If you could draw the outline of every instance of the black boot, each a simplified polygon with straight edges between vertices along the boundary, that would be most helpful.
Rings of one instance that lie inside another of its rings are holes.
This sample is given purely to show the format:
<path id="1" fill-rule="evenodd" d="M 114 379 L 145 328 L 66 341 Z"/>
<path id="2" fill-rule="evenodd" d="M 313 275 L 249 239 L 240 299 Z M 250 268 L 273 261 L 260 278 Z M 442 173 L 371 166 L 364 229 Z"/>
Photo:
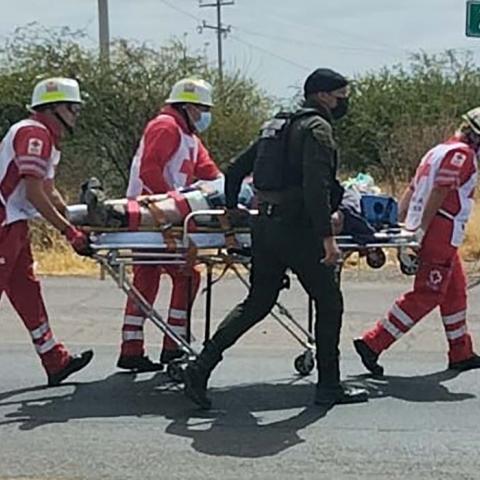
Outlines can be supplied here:
<path id="1" fill-rule="evenodd" d="M 364 366 L 374 375 L 379 376 L 383 376 L 384 370 L 382 366 L 377 363 L 379 355 L 370 348 L 363 339 L 359 338 L 353 340 L 354 347 L 356 351 L 359 355 Z"/>
<path id="2" fill-rule="evenodd" d="M 367 402 L 368 400 L 368 393 L 365 389 L 346 387 L 341 384 L 333 385 L 326 385 L 319 383 L 316 388 L 316 391 L 314 403 L 323 406 L 332 406 L 336 404 L 347 404 Z"/>
<path id="3" fill-rule="evenodd" d="M 92 177 L 81 185 L 80 203 L 86 204 L 88 213 L 87 224 L 91 226 L 105 226 L 106 222 L 106 214 L 104 206 L 106 196 L 101 183 L 96 177 Z"/>
<path id="4" fill-rule="evenodd" d="M 207 410 L 211 408 L 211 401 L 207 395 L 207 385 L 209 377 L 212 371 L 222 358 L 221 353 L 210 340 L 206 345 L 196 360 L 188 365 L 183 373 L 184 387 L 184 394 L 203 409 Z"/>
<path id="5" fill-rule="evenodd" d="M 196 362 L 192 362 L 183 372 L 184 390 L 185 395 L 203 409 L 207 410 L 211 408 L 211 401 L 207 394 L 207 383 L 211 372 L 201 369 Z"/>
<path id="6" fill-rule="evenodd" d="M 185 356 L 185 353 L 180 349 L 176 349 L 170 350 L 162 349 L 162 351 L 160 357 L 160 363 L 165 365 L 173 361 L 181 358 Z"/>
<path id="7" fill-rule="evenodd" d="M 480 357 L 476 354 L 473 355 L 473 356 L 465 360 L 457 362 L 450 362 L 448 368 L 454 370 L 461 372 L 462 372 L 474 369 L 480 368 Z"/>
<path id="8" fill-rule="evenodd" d="M 159 371 L 163 370 L 163 365 L 160 363 L 156 363 L 152 361 L 146 356 L 129 356 L 121 355 L 117 362 L 117 367 L 125 370 L 129 370 L 136 373 L 147 372 Z"/>
<path id="9" fill-rule="evenodd" d="M 53 374 L 48 374 L 48 386 L 57 386 L 70 375 L 82 369 L 90 362 L 93 357 L 93 350 L 87 350 L 78 355 L 73 355 L 70 359 L 69 363 L 61 370 Z"/>

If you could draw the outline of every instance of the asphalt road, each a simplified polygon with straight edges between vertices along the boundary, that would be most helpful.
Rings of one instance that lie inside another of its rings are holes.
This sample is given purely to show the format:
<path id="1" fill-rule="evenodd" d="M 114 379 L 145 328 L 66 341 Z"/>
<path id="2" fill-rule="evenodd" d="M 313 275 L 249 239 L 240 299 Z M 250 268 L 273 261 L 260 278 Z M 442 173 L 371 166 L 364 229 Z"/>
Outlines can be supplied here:
<path id="1" fill-rule="evenodd" d="M 410 479 L 480 479 L 480 371 L 457 375 L 445 370 L 445 342 L 439 317 L 435 314 L 426 319 L 382 358 L 387 377 L 375 380 L 365 375 L 351 345 L 351 340 L 385 311 L 393 299 L 408 286 L 408 280 L 381 274 L 374 277 L 349 272 L 344 281 L 346 304 L 345 324 L 342 335 L 342 369 L 346 381 L 366 387 L 372 396 L 368 404 L 335 407 L 328 412 L 312 405 L 315 374 L 301 379 L 293 373 L 293 360 L 303 349 L 271 318 L 250 332 L 229 352 L 211 380 L 214 411 L 198 411 L 183 396 L 179 388 L 162 373 L 132 375 L 115 371 L 124 297 L 111 281 L 73 278 L 47 278 L 42 281 L 55 334 L 75 351 L 93 346 L 96 355 L 91 365 L 62 387 L 44 388 L 45 379 L 25 330 L 4 298 L 0 305 L 0 479 L 62 480 L 67 479 L 266 479 Z M 244 296 L 245 289 L 231 276 L 215 287 L 214 314 L 217 323 L 235 302 Z M 295 283 L 281 299 L 303 323 L 307 315 L 305 296 Z M 470 301 L 470 327 L 478 340 L 480 295 L 473 289 Z M 151 324 L 147 329 L 149 355 L 158 358 L 161 336 Z M 204 300 L 201 296 L 195 306 L 195 337 L 202 339 L 202 316 Z M 170 288 L 167 279 L 158 306 L 164 312 Z"/>

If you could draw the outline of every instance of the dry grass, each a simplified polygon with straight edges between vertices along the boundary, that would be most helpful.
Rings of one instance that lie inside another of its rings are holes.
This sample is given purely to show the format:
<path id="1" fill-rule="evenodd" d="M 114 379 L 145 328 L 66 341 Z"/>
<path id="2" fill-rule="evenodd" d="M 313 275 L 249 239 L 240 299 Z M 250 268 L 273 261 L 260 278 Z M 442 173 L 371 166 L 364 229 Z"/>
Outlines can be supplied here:
<path id="1" fill-rule="evenodd" d="M 70 276 L 99 276 L 100 269 L 96 262 L 90 259 L 78 256 L 71 250 L 60 248 L 62 249 L 38 250 L 34 250 L 34 255 L 36 263 L 36 272 L 41 275 Z"/>
<path id="2" fill-rule="evenodd" d="M 78 256 L 57 231 L 43 222 L 34 222 L 30 228 L 34 256 L 36 264 L 36 273 L 43 275 L 53 275 L 60 276 L 64 275 L 87 276 L 99 276 L 100 269 L 95 261 L 84 257 Z"/>
<path id="3" fill-rule="evenodd" d="M 471 218 L 467 228 L 465 241 L 461 248 L 462 257 L 468 261 L 475 261 L 480 259 L 480 201 L 478 198 Z"/>

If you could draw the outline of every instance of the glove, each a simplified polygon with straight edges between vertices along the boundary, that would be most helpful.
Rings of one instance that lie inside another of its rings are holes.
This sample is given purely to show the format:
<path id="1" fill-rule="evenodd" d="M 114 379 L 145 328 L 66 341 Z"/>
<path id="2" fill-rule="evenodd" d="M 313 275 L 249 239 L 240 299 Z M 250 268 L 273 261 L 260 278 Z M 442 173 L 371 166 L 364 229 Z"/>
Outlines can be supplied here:
<path id="1" fill-rule="evenodd" d="M 76 253 L 82 256 L 90 256 L 94 253 L 90 245 L 90 241 L 88 235 L 84 232 L 70 225 L 64 232 L 65 237 Z"/>

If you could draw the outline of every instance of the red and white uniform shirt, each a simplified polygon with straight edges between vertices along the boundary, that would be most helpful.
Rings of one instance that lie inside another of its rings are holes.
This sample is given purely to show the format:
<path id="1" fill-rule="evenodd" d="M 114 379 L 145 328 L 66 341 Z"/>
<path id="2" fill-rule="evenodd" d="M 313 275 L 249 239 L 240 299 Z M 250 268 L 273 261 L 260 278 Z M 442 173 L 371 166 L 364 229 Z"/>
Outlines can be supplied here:
<path id="1" fill-rule="evenodd" d="M 197 135 L 190 131 L 182 115 L 171 106 L 166 106 L 155 119 L 149 122 L 144 132 L 131 166 L 127 197 L 134 198 L 143 194 L 153 194 L 164 193 L 188 186 L 196 179 L 207 180 L 212 180 L 220 176 L 220 171 Z"/>
<path id="2" fill-rule="evenodd" d="M 20 220 L 26 220 L 32 218 L 38 213 L 26 198 L 25 175 L 33 176 L 42 179 L 53 179 L 55 174 L 55 167 L 59 163 L 61 154 L 55 144 L 55 138 L 51 130 L 47 127 L 48 121 L 40 114 L 35 114 L 31 118 L 20 121 L 11 127 L 0 144 L 0 226 L 7 225 Z"/>
<path id="3" fill-rule="evenodd" d="M 434 187 L 445 187 L 451 189 L 440 208 L 439 213 L 453 222 L 452 234 L 450 242 L 452 246 L 459 247 L 463 241 L 465 233 L 465 226 L 469 218 L 473 205 L 473 197 L 477 179 L 477 163 L 476 152 L 467 144 L 455 136 L 447 141 L 436 146 L 426 153 L 419 165 L 411 185 L 413 192 L 406 219 L 406 229 L 416 230 L 420 225 L 426 203 Z"/>

